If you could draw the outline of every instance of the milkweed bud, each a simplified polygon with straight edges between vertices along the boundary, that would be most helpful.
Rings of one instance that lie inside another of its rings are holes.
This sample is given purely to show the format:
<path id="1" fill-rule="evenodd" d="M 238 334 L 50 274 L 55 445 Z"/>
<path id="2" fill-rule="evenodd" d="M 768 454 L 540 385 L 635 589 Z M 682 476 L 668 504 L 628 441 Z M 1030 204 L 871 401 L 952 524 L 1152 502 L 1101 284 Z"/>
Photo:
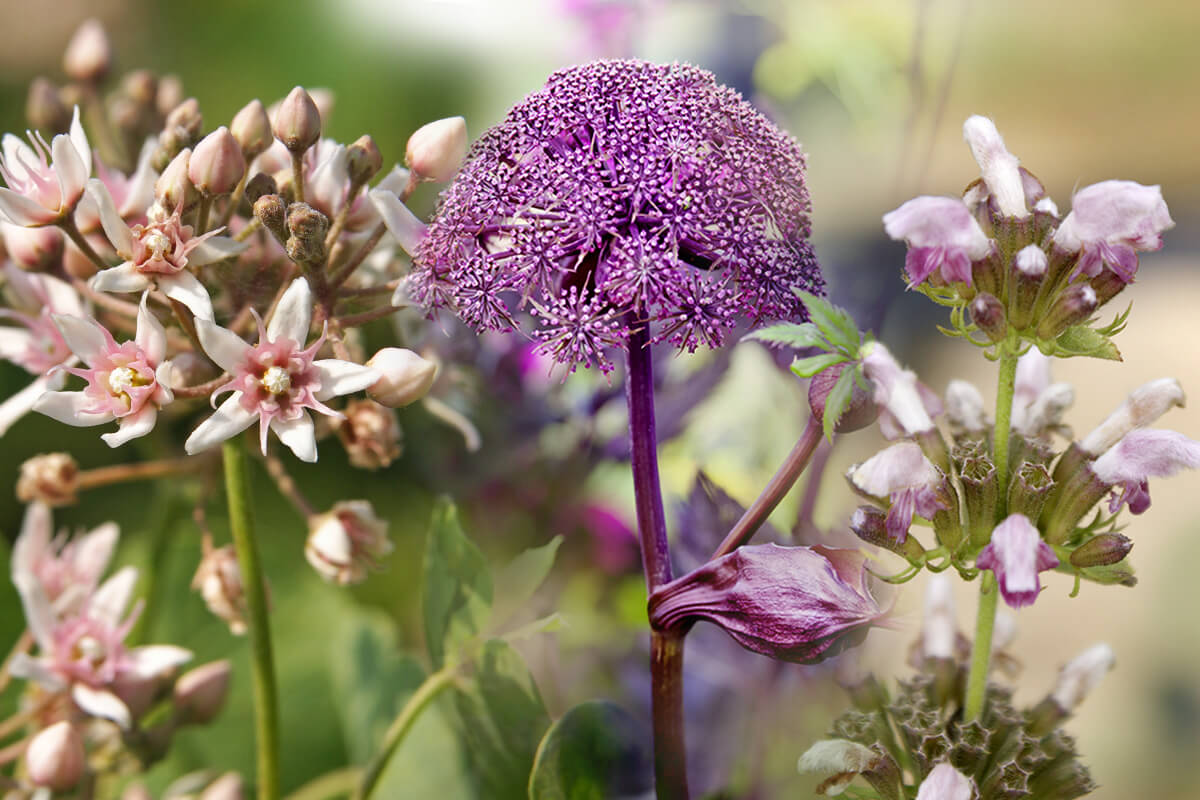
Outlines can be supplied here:
<path id="1" fill-rule="evenodd" d="M 189 160 L 188 178 L 200 193 L 207 196 L 229 195 L 238 185 L 246 171 L 246 162 L 243 156 L 241 146 L 226 127 L 222 126 L 202 139 L 196 146 Z"/>
<path id="2" fill-rule="evenodd" d="M 246 603 L 240 570 L 232 544 L 208 551 L 203 557 L 191 584 L 193 589 L 199 591 L 210 611 L 225 622 L 233 634 L 240 635 L 246 632 Z"/>
<path id="3" fill-rule="evenodd" d="M 93 18 L 85 21 L 76 31 L 65 49 L 63 63 L 64 72 L 73 79 L 85 83 L 99 83 L 107 74 L 112 64 L 112 49 L 106 32 L 99 20 Z"/>
<path id="4" fill-rule="evenodd" d="M 199 800 L 243 800 L 245 796 L 245 787 L 244 782 L 240 775 L 234 772 L 229 772 L 219 777 L 206 788 L 200 796 Z"/>
<path id="5" fill-rule="evenodd" d="M 302 87 L 296 86 L 279 105 L 275 112 L 272 127 L 275 138 L 279 139 L 292 154 L 302 154 L 319 140 L 322 126 L 321 115 L 311 96 Z"/>
<path id="6" fill-rule="evenodd" d="M 246 161 L 250 162 L 270 146 L 274 138 L 269 117 L 261 101 L 255 98 L 240 110 L 233 119 L 230 126 L 230 131 L 240 147 Z"/>
<path id="7" fill-rule="evenodd" d="M 44 272 L 57 266 L 63 256 L 65 243 L 63 235 L 58 228 L 52 227 L 29 228 L 0 222 L 0 227 L 8 254 L 17 267 L 28 272 Z"/>
<path id="8" fill-rule="evenodd" d="M 431 122 L 418 129 L 408 140 L 406 150 L 406 162 L 412 171 L 422 179 L 440 182 L 450 181 L 461 166 L 467 150 L 467 132 L 464 117 L 458 116 Z"/>
<path id="9" fill-rule="evenodd" d="M 184 148 L 170 162 L 155 182 L 155 197 L 160 206 L 169 212 L 176 210 L 185 210 L 195 204 L 199 195 L 188 174 L 192 152 L 190 148 Z"/>
<path id="10" fill-rule="evenodd" d="M 399 457 L 401 452 L 401 433 L 394 410 L 370 399 L 351 399 L 343 411 L 345 418 L 337 427 L 337 432 L 352 465 L 363 469 L 376 470 L 386 467 Z"/>
<path id="11" fill-rule="evenodd" d="M 182 721 L 194 724 L 205 724 L 213 720 L 224 706 L 228 693 L 231 674 L 231 663 L 227 660 L 219 660 L 202 665 L 187 672 L 176 681 L 173 692 L 173 704 Z"/>
<path id="12" fill-rule="evenodd" d="M 281 242 L 285 242 L 289 238 L 286 225 L 287 205 L 279 194 L 266 194 L 259 197 L 253 204 L 253 212 L 256 218 Z"/>
<path id="13" fill-rule="evenodd" d="M 323 260 L 325 253 L 324 241 L 330 225 L 329 218 L 320 211 L 305 203 L 292 203 L 287 209 L 286 226 L 289 235 L 285 245 L 289 258 L 299 263 L 311 263 Z"/>
<path id="14" fill-rule="evenodd" d="M 65 133 L 69 130 L 72 119 L 72 111 L 62 102 L 57 88 L 45 77 L 37 77 L 31 82 L 25 109 L 27 118 L 33 127 L 55 134 Z"/>
<path id="15" fill-rule="evenodd" d="M 309 534 L 305 549 L 306 558 L 316 571 L 327 580 L 342 585 L 357 583 L 365 579 L 369 569 L 377 568 L 378 562 L 392 551 L 393 546 L 387 535 L 387 523 L 376 515 L 370 503 L 364 500 L 338 501 L 328 513 L 313 516 L 309 521 Z"/>
<path id="16" fill-rule="evenodd" d="M 199 140 L 203 127 L 203 120 L 198 101 L 194 98 L 188 98 L 177 105 L 166 115 L 164 130 L 173 130 L 183 137 L 185 146 L 190 146 Z"/>
<path id="17" fill-rule="evenodd" d="M 399 408 L 413 403 L 426 395 L 434 383 L 438 369 L 436 364 L 407 349 L 390 347 L 379 350 L 365 364 L 380 371 L 382 377 L 367 389 L 367 394 L 376 401 L 391 408 Z"/>
<path id="18" fill-rule="evenodd" d="M 358 184 L 364 184 L 377 174 L 382 166 L 382 156 L 373 138 L 369 135 L 363 135 L 347 148 L 347 170 L 352 182 Z"/>
<path id="19" fill-rule="evenodd" d="M 19 501 L 25 503 L 40 501 L 49 506 L 61 506 L 76 503 L 79 471 L 78 464 L 70 454 L 60 452 L 36 455 L 22 463 L 16 489 L 16 494 Z"/>
<path id="20" fill-rule="evenodd" d="M 30 742 L 25 754 L 26 767 L 30 781 L 36 786 L 58 791 L 66 791 L 75 786 L 81 778 L 84 770 L 86 757 L 82 738 L 76 729 L 67 721 L 60 721 L 40 731 Z"/>

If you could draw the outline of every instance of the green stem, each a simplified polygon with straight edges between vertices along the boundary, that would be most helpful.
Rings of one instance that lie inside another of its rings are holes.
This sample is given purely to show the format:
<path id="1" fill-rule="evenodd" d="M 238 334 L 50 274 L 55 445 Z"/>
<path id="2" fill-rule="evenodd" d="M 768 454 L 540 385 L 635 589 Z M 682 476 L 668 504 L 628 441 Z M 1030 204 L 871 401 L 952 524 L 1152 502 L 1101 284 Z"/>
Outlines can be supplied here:
<path id="1" fill-rule="evenodd" d="M 279 796 L 279 718 L 276 681 L 270 635 L 267 604 L 262 570 L 255 538 L 246 453 L 239 438 L 225 441 L 223 448 L 226 488 L 231 526 L 246 601 L 252 660 L 257 750 L 258 790 L 258 800 L 277 800 Z"/>
<path id="2" fill-rule="evenodd" d="M 990 661 L 992 638 L 999 596 L 994 574 L 989 571 L 982 576 L 974 642 L 965 698 L 964 718 L 968 721 L 978 718 L 983 711 Z M 1007 514 L 1007 505 L 1009 474 L 1009 451 L 1012 410 L 1019 343 L 1010 341 L 1000 345 L 1000 368 L 997 394 L 993 457 L 997 473 L 997 487 L 996 520 L 1003 520 Z"/>
<path id="3" fill-rule="evenodd" d="M 448 663 L 439 670 L 429 675 L 410 697 L 392 723 L 385 735 L 383 746 L 368 765 L 363 774 L 362 781 L 354 795 L 355 800 L 368 800 L 392 755 L 413 727 L 423 711 L 434 701 L 443 690 L 453 685 L 457 678 L 457 664 Z"/>
<path id="4" fill-rule="evenodd" d="M 349 796 L 360 781 L 361 771 L 358 767 L 347 767 L 330 772 L 313 779 L 289 795 L 285 800 L 329 800 L 329 798 Z"/>

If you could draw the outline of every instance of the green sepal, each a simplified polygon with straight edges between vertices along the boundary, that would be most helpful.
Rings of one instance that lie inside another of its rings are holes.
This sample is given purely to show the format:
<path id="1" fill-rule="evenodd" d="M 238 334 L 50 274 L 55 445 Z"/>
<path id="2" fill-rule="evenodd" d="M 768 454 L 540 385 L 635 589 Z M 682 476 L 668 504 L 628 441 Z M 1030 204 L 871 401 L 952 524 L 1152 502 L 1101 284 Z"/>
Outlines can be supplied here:
<path id="1" fill-rule="evenodd" d="M 802 378 L 810 378 L 828 368 L 850 360 L 846 355 L 836 352 L 834 353 L 824 353 L 802 359 L 796 359 L 791 366 L 791 371 Z"/>
<path id="2" fill-rule="evenodd" d="M 1119 350 L 1109 337 L 1097 330 L 1084 325 L 1077 325 L 1068 328 L 1054 340 L 1049 351 L 1042 346 L 1043 353 L 1063 358 L 1081 356 L 1120 361 L 1122 360 Z"/>

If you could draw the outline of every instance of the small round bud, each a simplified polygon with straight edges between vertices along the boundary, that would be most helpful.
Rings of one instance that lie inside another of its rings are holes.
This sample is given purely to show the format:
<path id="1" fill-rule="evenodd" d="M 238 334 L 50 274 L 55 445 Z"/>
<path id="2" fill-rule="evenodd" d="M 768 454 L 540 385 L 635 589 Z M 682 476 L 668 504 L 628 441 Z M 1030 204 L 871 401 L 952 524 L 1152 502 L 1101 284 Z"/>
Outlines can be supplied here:
<path id="1" fill-rule="evenodd" d="M 988 293 L 980 293 L 971 302 L 969 308 L 972 322 L 991 340 L 997 342 L 1001 341 L 1007 336 L 1008 330 L 1007 314 L 1003 305 L 999 299 Z"/>
<path id="2" fill-rule="evenodd" d="M 199 591 L 210 611 L 227 624 L 233 634 L 240 635 L 246 632 L 246 604 L 240 570 L 233 545 L 209 550 L 203 557 L 191 584 L 193 589 Z"/>
<path id="3" fill-rule="evenodd" d="M 253 204 L 253 212 L 255 216 L 279 241 L 283 242 L 287 240 L 288 236 L 286 225 L 287 207 L 283 199 L 277 194 L 267 194 L 259 197 Z"/>
<path id="4" fill-rule="evenodd" d="M 247 162 L 251 161 L 270 146 L 274 138 L 269 117 L 261 101 L 255 98 L 240 110 L 233 119 L 230 126 L 231 133 L 241 147 L 242 153 Z"/>
<path id="5" fill-rule="evenodd" d="M 189 161 L 188 176 L 193 185 L 204 195 L 215 196 L 230 194 L 237 186 L 245 174 L 246 165 L 241 146 L 227 128 L 222 126 L 202 139 L 196 146 Z"/>
<path id="6" fill-rule="evenodd" d="M 199 800 L 245 800 L 245 787 L 244 782 L 240 775 L 234 772 L 229 772 L 219 777 L 206 788 L 200 796 Z"/>
<path id="7" fill-rule="evenodd" d="M 278 190 L 277 185 L 273 177 L 265 173 L 259 172 L 249 179 L 244 190 L 244 195 L 246 199 L 252 206 L 260 198 L 264 196 L 277 194 Z"/>
<path id="8" fill-rule="evenodd" d="M 123 77 L 121 83 L 121 90 L 124 95 L 144 108 L 152 109 L 156 106 L 159 84 L 158 78 L 149 70 L 141 69 L 132 71 Z"/>
<path id="9" fill-rule="evenodd" d="M 444 119 L 426 124 L 412 134 L 407 143 L 406 152 L 406 162 L 412 171 L 422 179 L 440 182 L 449 181 L 459 169 L 465 156 L 467 147 L 467 132 L 464 118 L 459 116 Z"/>
<path id="10" fill-rule="evenodd" d="M 66 791 L 72 788 L 80 781 L 85 767 L 86 755 L 82 738 L 77 730 L 68 721 L 60 721 L 44 729 L 33 737 L 25 753 L 25 760 L 29 780 L 36 786 L 58 791 Z"/>
<path id="11" fill-rule="evenodd" d="M 155 197 L 158 204 L 168 211 L 185 210 L 195 204 L 199 195 L 188 174 L 192 152 L 190 148 L 184 148 L 170 162 L 155 182 Z"/>
<path id="12" fill-rule="evenodd" d="M 53 134 L 64 133 L 69 130 L 72 119 L 72 111 L 62 102 L 57 88 L 45 77 L 37 77 L 31 82 L 26 104 L 26 116 L 33 127 Z"/>
<path id="13" fill-rule="evenodd" d="M 376 401 L 391 408 L 399 408 L 410 404 L 424 397 L 433 385 L 438 369 L 436 364 L 407 349 L 390 347 L 379 350 L 365 363 L 381 372 L 382 377 L 367 389 L 367 394 Z"/>
<path id="14" fill-rule="evenodd" d="M 1048 266 L 1048 257 L 1045 251 L 1036 245 L 1031 244 L 1019 250 L 1014 259 L 1014 267 L 1018 274 L 1032 280 L 1040 280 L 1045 276 Z"/>
<path id="15" fill-rule="evenodd" d="M 164 129 L 176 131 L 181 137 L 185 146 L 189 147 L 198 141 L 203 129 L 203 120 L 198 101 L 194 98 L 188 98 L 173 108 L 166 116 Z"/>
<path id="16" fill-rule="evenodd" d="M 343 411 L 345 418 L 337 427 L 337 432 L 352 465 L 363 469 L 376 470 L 389 466 L 401 453 L 401 431 L 392 409 L 368 399 L 354 399 L 349 401 Z"/>
<path id="17" fill-rule="evenodd" d="M 176 75 L 171 74 L 163 76 L 159 79 L 155 102 L 156 110 L 164 117 L 184 101 L 185 95 L 181 79 Z"/>
<path id="18" fill-rule="evenodd" d="M 373 138 L 369 135 L 364 135 L 347 147 L 347 170 L 352 183 L 359 184 L 365 184 L 378 173 L 382 166 L 382 156 Z"/>
<path id="19" fill-rule="evenodd" d="M 342 585 L 357 583 L 365 579 L 369 569 L 377 569 L 379 560 L 390 553 L 394 547 L 387 536 L 387 523 L 376 515 L 370 503 L 364 500 L 338 501 L 328 513 L 313 516 L 309 520 L 309 534 L 305 549 L 306 558 L 321 576 L 327 580 Z"/>
<path id="20" fill-rule="evenodd" d="M 93 18 L 82 23 L 70 40 L 64 53 L 63 66 L 65 73 L 73 79 L 85 83 L 99 83 L 107 74 L 112 64 L 112 49 L 106 32 L 99 20 Z"/>
<path id="21" fill-rule="evenodd" d="M 296 86 L 279 105 L 275 113 L 272 127 L 275 138 L 279 139 L 292 154 L 302 154 L 319 140 L 321 133 L 321 115 L 311 96 L 302 87 Z"/>
<path id="22" fill-rule="evenodd" d="M 53 227 L 30 228 L 0 223 L 8 255 L 19 268 L 28 272 L 43 272 L 48 271 L 60 264 L 64 251 L 65 241 L 61 231 Z"/>
<path id="23" fill-rule="evenodd" d="M 322 212 L 305 203 L 293 203 L 287 208 L 286 225 L 289 235 L 285 245 L 289 257 L 296 262 L 312 263 L 323 260 L 325 253 L 325 237 L 329 229 L 329 218 Z"/>
<path id="24" fill-rule="evenodd" d="M 855 431 L 873 424 L 878 416 L 878 409 L 873 400 L 871 392 L 863 389 L 856 381 L 852 389 L 851 402 L 836 423 L 834 429 L 837 433 L 846 433 Z M 813 377 L 810 382 L 808 396 L 811 412 L 819 422 L 823 422 L 825 406 L 827 399 L 845 368 L 853 368 L 853 364 L 842 363 L 824 370 Z"/>
<path id="25" fill-rule="evenodd" d="M 228 695 L 231 673 L 231 663 L 227 660 L 218 660 L 195 668 L 182 675 L 175 683 L 173 694 L 173 704 L 181 720 L 189 724 L 206 724 L 214 719 L 221 711 Z"/>
<path id="26" fill-rule="evenodd" d="M 1133 547 L 1133 541 L 1127 537 L 1116 533 L 1100 533 L 1074 550 L 1069 557 L 1070 563 L 1076 567 L 1083 568 L 1112 565 L 1121 561 L 1126 557 Z"/>
<path id="27" fill-rule="evenodd" d="M 21 503 L 40 501 L 49 506 L 63 506 L 77 502 L 76 492 L 78 487 L 79 467 L 72 455 L 60 452 L 41 454 L 22 462 L 16 488 L 16 496 Z"/>

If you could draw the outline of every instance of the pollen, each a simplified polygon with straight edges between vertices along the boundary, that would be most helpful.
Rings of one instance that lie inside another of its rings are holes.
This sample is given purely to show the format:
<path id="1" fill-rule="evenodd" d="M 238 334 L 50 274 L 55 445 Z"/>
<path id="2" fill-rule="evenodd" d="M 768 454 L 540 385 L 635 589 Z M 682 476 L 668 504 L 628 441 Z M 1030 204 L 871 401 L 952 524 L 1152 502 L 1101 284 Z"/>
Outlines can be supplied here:
<path id="1" fill-rule="evenodd" d="M 277 366 L 271 366 L 264 373 L 259 382 L 266 391 L 274 395 L 278 395 L 283 394 L 289 391 L 291 387 L 291 379 L 287 370 Z"/>
<path id="2" fill-rule="evenodd" d="M 137 377 L 136 373 L 130 367 L 120 367 L 111 371 L 108 378 L 108 385 L 111 392 L 114 396 L 121 395 L 134 385 Z"/>

